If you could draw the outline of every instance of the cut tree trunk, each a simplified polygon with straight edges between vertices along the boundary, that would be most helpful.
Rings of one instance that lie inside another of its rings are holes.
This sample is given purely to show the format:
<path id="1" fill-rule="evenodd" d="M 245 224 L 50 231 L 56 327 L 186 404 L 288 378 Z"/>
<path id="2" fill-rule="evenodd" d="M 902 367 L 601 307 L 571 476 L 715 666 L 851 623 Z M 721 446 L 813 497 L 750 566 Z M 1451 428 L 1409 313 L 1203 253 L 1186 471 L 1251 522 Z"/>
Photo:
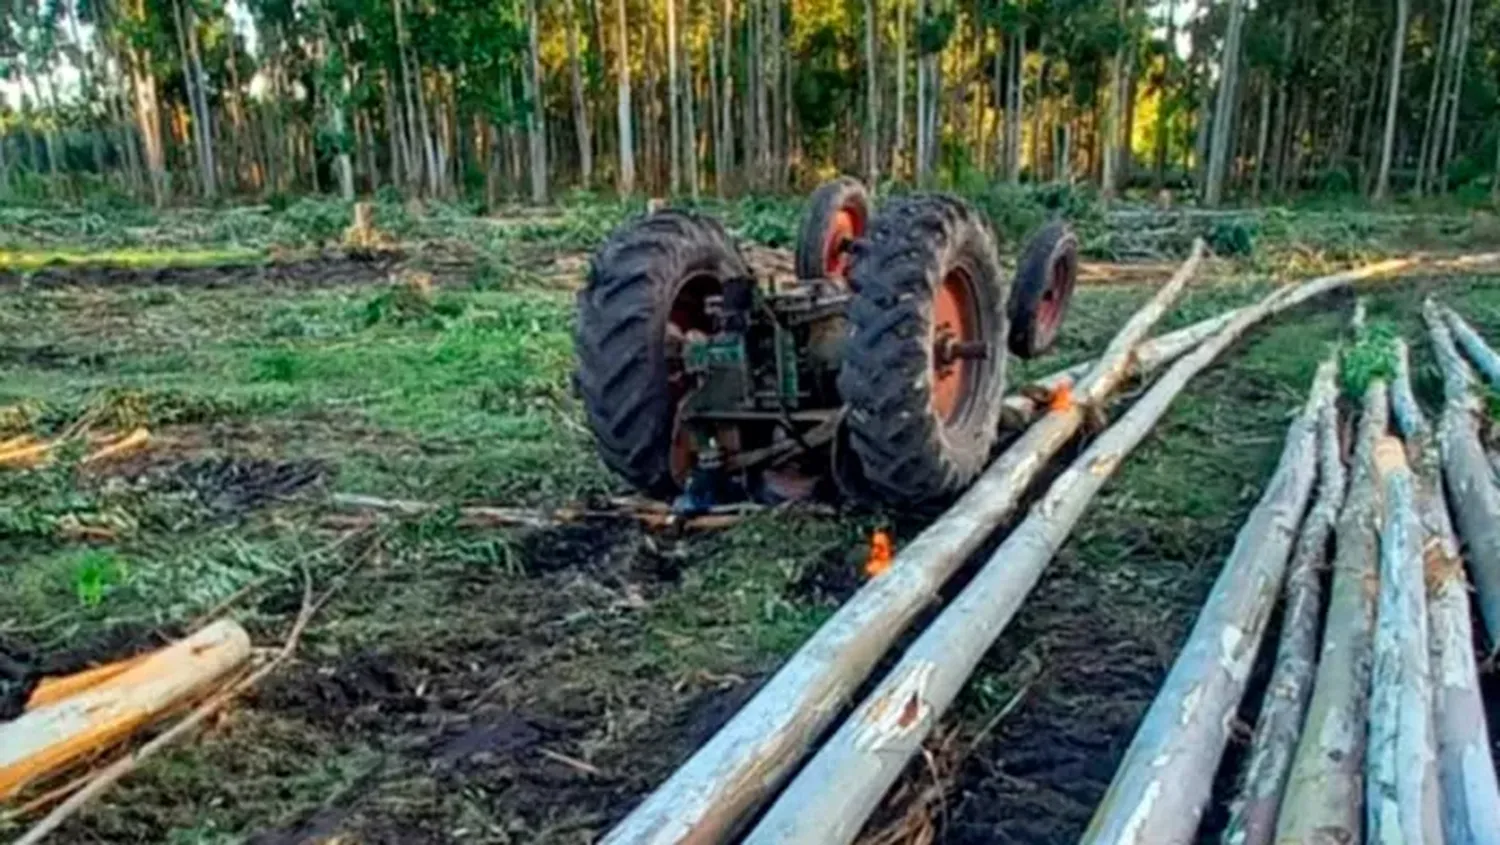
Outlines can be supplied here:
<path id="1" fill-rule="evenodd" d="M 1076 393 L 1079 403 L 1054 411 L 1024 433 L 949 510 L 899 553 L 887 574 L 866 584 L 806 643 L 735 717 L 607 836 L 605 842 L 715 841 L 729 835 L 780 783 L 838 711 L 837 703 L 847 701 L 881 656 L 963 562 L 981 546 L 987 534 L 1014 512 L 1024 492 L 1047 462 L 1082 427 L 1086 408 L 1102 406 L 1126 381 L 1132 351 L 1197 271 L 1203 252 L 1201 241 L 1173 279 L 1122 328 Z"/>
<path id="2" fill-rule="evenodd" d="M 1423 557 L 1424 531 L 1418 519 L 1414 480 L 1398 440 L 1384 437 L 1376 449 L 1375 463 L 1384 491 L 1384 517 L 1380 540 L 1379 594 L 1371 679 L 1365 800 L 1367 842 L 1382 845 L 1419 845 L 1443 842 L 1435 765 Z"/>
<path id="3" fill-rule="evenodd" d="M 1254 732 L 1242 786 L 1223 835 L 1224 845 L 1267 845 L 1274 840 L 1277 814 L 1310 697 L 1317 657 L 1318 633 L 1322 600 L 1321 574 L 1326 565 L 1329 541 L 1346 493 L 1346 476 L 1339 436 L 1338 403 L 1329 401 L 1318 412 L 1318 491 L 1316 501 L 1303 522 L 1286 576 L 1284 611 L 1276 661 Z"/>
<path id="4" fill-rule="evenodd" d="M 1163 414 L 1188 382 L 1211 363 L 1251 326 L 1268 316 L 1275 294 L 1246 309 L 1223 330 L 1173 365 L 1116 424 L 1103 433 L 1056 481 L 964 589 L 913 644 L 897 664 L 799 774 L 745 842 L 791 842 L 841 843 L 851 840 L 961 690 L 964 683 L 1023 602 L 1096 493 Z"/>
<path id="5" fill-rule="evenodd" d="M 1424 554 L 1430 618 L 1430 660 L 1433 689 L 1433 715 L 1437 746 L 1437 774 L 1441 797 L 1444 837 L 1448 845 L 1500 845 L 1500 789 L 1491 757 L 1484 703 L 1479 686 L 1469 603 L 1469 587 L 1441 483 L 1441 455 L 1431 429 L 1413 395 L 1405 343 L 1398 343 L 1397 371 L 1392 393 L 1392 409 L 1396 427 L 1405 439 L 1418 484 L 1419 508 L 1425 534 Z M 1442 319 L 1431 300 L 1424 304 L 1424 317 L 1430 326 L 1440 324 Z M 1446 352 L 1453 353 L 1451 341 Z"/>
<path id="6" fill-rule="evenodd" d="M 1183 648 L 1141 724 L 1081 843 L 1160 845 L 1192 842 L 1211 794 L 1215 774 L 1286 572 L 1288 561 L 1317 473 L 1319 419 L 1336 398 L 1334 361 L 1329 360 L 1319 367 L 1305 408 L 1289 429 L 1280 463 L 1240 533 Z"/>
<path id="7" fill-rule="evenodd" d="M 1462 344 L 1467 324 L 1453 312 L 1445 310 L 1446 325 L 1439 321 L 1429 326 L 1444 378 L 1445 408 L 1439 434 L 1444 480 L 1459 536 L 1463 542 L 1490 653 L 1494 653 L 1500 644 L 1500 491 L 1496 488 L 1480 433 L 1484 412 L 1475 392 L 1471 373 L 1454 346 L 1454 335 Z"/>
<path id="8" fill-rule="evenodd" d="M 0 799 L 12 798 L 20 789 L 81 758 L 128 737 L 134 731 L 205 691 L 250 657 L 250 640 L 244 629 L 231 620 L 221 620 L 141 660 L 127 670 L 83 692 L 30 711 L 0 727 Z"/>
<path id="9" fill-rule="evenodd" d="M 1446 310 L 1452 337 L 1491 388 L 1500 390 L 1500 357 L 1467 321 L 1451 310 Z"/>
<path id="10" fill-rule="evenodd" d="M 1376 444 L 1386 431 L 1389 412 L 1386 385 L 1378 379 L 1371 382 L 1365 394 L 1348 494 L 1335 529 L 1335 554 L 1329 603 L 1314 688 L 1278 816 L 1276 842 L 1361 842 L 1366 718 L 1375 609 L 1377 530 L 1380 505 L 1374 458 Z"/>

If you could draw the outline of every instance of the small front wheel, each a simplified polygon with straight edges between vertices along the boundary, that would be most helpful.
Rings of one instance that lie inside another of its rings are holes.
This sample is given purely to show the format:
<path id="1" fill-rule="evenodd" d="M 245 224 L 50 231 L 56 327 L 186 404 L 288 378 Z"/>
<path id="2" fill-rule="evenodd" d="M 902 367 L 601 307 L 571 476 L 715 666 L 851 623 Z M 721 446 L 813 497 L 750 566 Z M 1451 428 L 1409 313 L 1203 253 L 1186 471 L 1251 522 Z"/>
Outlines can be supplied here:
<path id="1" fill-rule="evenodd" d="M 1010 321 L 1009 348 L 1019 357 L 1028 359 L 1041 355 L 1053 345 L 1069 304 L 1076 282 L 1078 266 L 1078 238 L 1064 221 L 1053 221 L 1031 236 L 1020 259 L 1011 289 L 1008 309 Z"/>
<path id="2" fill-rule="evenodd" d="M 796 252 L 796 272 L 800 279 L 829 279 L 841 281 L 848 277 L 851 257 L 850 246 L 865 233 L 870 215 L 868 194 L 863 184 L 851 177 L 841 177 L 821 185 L 811 196 L 800 229 Z"/>

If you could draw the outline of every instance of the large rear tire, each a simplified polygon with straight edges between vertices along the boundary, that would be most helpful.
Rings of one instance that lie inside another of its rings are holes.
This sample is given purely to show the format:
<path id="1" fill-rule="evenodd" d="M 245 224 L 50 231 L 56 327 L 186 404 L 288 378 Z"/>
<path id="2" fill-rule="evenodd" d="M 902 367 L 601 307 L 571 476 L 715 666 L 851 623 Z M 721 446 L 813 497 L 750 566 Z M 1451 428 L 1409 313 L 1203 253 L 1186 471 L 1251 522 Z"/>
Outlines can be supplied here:
<path id="1" fill-rule="evenodd" d="M 849 449 L 858 457 L 865 481 L 874 496 L 889 505 L 923 505 L 947 500 L 965 489 L 984 467 L 996 438 L 1004 388 L 1007 290 L 990 232 L 977 213 L 959 199 L 941 195 L 908 196 L 880 211 L 867 237 L 856 242 L 852 278 L 854 295 L 848 310 L 849 337 L 837 385 L 847 406 L 846 423 Z"/>
<path id="2" fill-rule="evenodd" d="M 726 281 L 751 275 L 730 237 L 716 220 L 685 211 L 663 210 L 623 226 L 601 247 L 592 260 L 585 288 L 578 294 L 578 322 L 575 339 L 578 363 L 577 384 L 602 462 L 641 491 L 665 499 L 679 491 L 683 456 L 673 454 L 683 448 L 675 426 L 677 410 L 688 387 L 676 346 L 689 331 L 712 332 L 704 306 L 707 297 L 721 292 Z"/>
<path id="3" fill-rule="evenodd" d="M 1070 227 L 1062 221 L 1054 221 L 1041 228 L 1029 239 L 1019 262 L 1011 291 L 1008 309 L 1010 322 L 1009 348 L 1019 357 L 1027 359 L 1037 357 L 1052 347 L 1065 316 L 1076 282 L 1078 267 L 1078 240 Z"/>
<path id="4" fill-rule="evenodd" d="M 851 177 L 841 177 L 823 184 L 812 194 L 800 228 L 796 251 L 796 272 L 800 279 L 815 279 L 824 278 L 840 280 L 847 278 L 851 259 L 850 246 L 865 233 L 870 215 L 868 194 L 863 184 Z"/>

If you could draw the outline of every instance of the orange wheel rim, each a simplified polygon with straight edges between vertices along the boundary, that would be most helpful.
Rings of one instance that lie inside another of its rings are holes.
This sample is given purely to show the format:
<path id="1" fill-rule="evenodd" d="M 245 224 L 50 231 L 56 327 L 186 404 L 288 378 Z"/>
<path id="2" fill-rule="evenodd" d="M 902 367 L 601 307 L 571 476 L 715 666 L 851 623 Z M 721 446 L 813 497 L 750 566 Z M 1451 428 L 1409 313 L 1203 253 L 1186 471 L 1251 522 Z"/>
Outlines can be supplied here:
<path id="1" fill-rule="evenodd" d="M 956 269 L 946 275 L 934 298 L 932 325 L 932 373 L 931 406 L 938 417 L 946 422 L 955 418 L 963 408 L 973 376 L 973 368 L 980 362 L 966 357 L 940 356 L 938 351 L 953 344 L 978 340 L 979 322 L 974 302 L 972 281 L 966 272 Z"/>
<path id="2" fill-rule="evenodd" d="M 836 212 L 828 227 L 824 243 L 824 276 L 831 279 L 844 279 L 847 275 L 849 267 L 849 246 L 864 233 L 866 221 L 863 213 L 858 209 L 851 207 L 843 207 Z"/>

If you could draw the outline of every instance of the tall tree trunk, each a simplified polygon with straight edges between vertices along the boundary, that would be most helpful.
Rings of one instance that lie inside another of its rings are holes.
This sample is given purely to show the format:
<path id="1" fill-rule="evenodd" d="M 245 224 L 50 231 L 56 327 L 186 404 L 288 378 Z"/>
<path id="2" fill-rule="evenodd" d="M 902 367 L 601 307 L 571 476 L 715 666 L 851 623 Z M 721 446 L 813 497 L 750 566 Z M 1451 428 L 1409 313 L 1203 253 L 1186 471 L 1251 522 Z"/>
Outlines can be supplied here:
<path id="1" fill-rule="evenodd" d="M 1045 103 L 1044 94 L 1052 65 L 1047 54 L 1047 43 L 1045 29 L 1038 41 L 1038 51 L 1041 56 L 1041 64 L 1035 80 L 1031 105 L 1032 111 L 1031 137 L 1032 141 L 1032 181 L 1039 183 L 1046 179 L 1043 165 L 1046 142 L 1043 134 L 1045 121 Z"/>
<path id="2" fill-rule="evenodd" d="M 672 195 L 680 195 L 682 188 L 682 169 L 681 154 L 683 141 L 680 96 L 681 90 L 678 66 L 677 0 L 666 0 L 666 20 L 667 32 L 666 43 L 668 74 L 669 141 L 670 145 L 669 157 L 670 175 L 669 190 Z"/>
<path id="3" fill-rule="evenodd" d="M 536 0 L 527 0 L 528 32 L 528 57 L 526 78 L 528 103 L 527 115 L 528 133 L 530 148 L 530 171 L 531 201 L 535 204 L 545 204 L 548 200 L 547 146 L 545 116 L 541 85 L 541 68 L 539 54 L 539 27 Z"/>
<path id="4" fill-rule="evenodd" d="M 1456 24 L 1454 35 L 1457 47 L 1447 123 L 1447 134 L 1441 166 L 1433 175 L 1439 179 L 1439 188 L 1443 193 L 1448 190 L 1448 167 L 1451 163 L 1454 152 L 1469 38 L 1473 0 L 1458 0 L 1461 11 Z"/>
<path id="5" fill-rule="evenodd" d="M 766 74 L 767 65 L 765 52 L 766 30 L 766 6 L 769 0 L 751 0 L 754 12 L 752 25 L 756 129 L 756 164 L 757 179 L 763 185 L 774 184 L 767 180 L 771 167 L 771 147 L 770 118 Z"/>
<path id="6" fill-rule="evenodd" d="M 683 74 L 685 83 L 683 87 L 684 129 L 686 160 L 689 194 L 695 202 L 699 200 L 701 191 L 697 121 L 696 115 L 697 109 L 696 87 L 691 49 L 684 54 Z"/>
<path id="7" fill-rule="evenodd" d="M 1229 0 L 1229 17 L 1221 62 L 1221 78 L 1212 126 L 1205 200 L 1207 206 L 1216 207 L 1221 203 L 1231 148 L 1231 131 L 1234 124 L 1234 113 L 1238 95 L 1238 69 L 1240 57 L 1244 12 L 1243 0 Z"/>
<path id="8" fill-rule="evenodd" d="M 581 180 L 585 188 L 592 186 L 593 174 L 593 144 L 586 90 L 582 78 L 579 55 L 574 0 L 566 0 L 565 10 L 566 41 L 572 86 L 574 118 L 580 157 Z"/>
<path id="9" fill-rule="evenodd" d="M 1452 14 L 1454 9 L 1454 0 L 1444 0 L 1439 36 L 1434 57 L 1433 70 L 1419 155 L 1418 168 L 1414 191 L 1418 196 L 1425 192 L 1430 156 L 1435 148 L 1436 116 L 1440 106 L 1438 94 L 1446 69 L 1446 60 Z"/>
<path id="10" fill-rule="evenodd" d="M 1024 27 L 1018 27 L 1018 31 L 1012 37 L 1012 52 L 1010 82 L 1010 99 L 1007 110 L 1007 180 L 1012 184 L 1019 184 L 1022 155 L 1022 127 L 1024 104 L 1023 74 L 1026 44 Z"/>
<path id="11" fill-rule="evenodd" d="M 631 87 L 628 46 L 629 42 L 625 0 L 617 0 L 618 31 L 617 82 L 618 112 L 618 149 L 619 161 L 618 190 L 623 196 L 635 193 L 635 163 L 631 103 Z"/>
<path id="12" fill-rule="evenodd" d="M 779 190 L 785 186 L 786 162 L 785 150 L 787 138 L 781 75 L 783 43 L 782 18 L 782 0 L 766 0 L 769 7 L 769 20 L 763 22 L 769 30 L 762 35 L 766 44 L 765 67 L 770 84 L 767 100 L 770 125 L 769 150 L 771 181 L 772 187 Z"/>
<path id="13" fill-rule="evenodd" d="M 164 205 L 167 197 L 165 159 L 160 120 L 158 95 L 155 78 L 150 69 L 150 52 L 130 47 L 128 64 L 135 96 L 135 114 L 142 140 L 153 201 L 158 208 Z"/>
<path id="14" fill-rule="evenodd" d="M 1388 193 L 1390 172 L 1394 145 L 1400 90 L 1400 84 L 1409 10 L 1409 0 L 1396 0 L 1396 23 L 1392 39 L 1392 51 L 1383 138 L 1377 179 L 1372 197 L 1375 202 L 1382 202 Z"/>
<path id="15" fill-rule="evenodd" d="M 1118 189 L 1121 126 L 1128 87 L 1126 66 L 1129 38 L 1124 38 L 1121 42 L 1110 62 L 1110 85 L 1108 109 L 1104 122 L 1101 197 L 1107 201 L 1114 198 Z M 1127 11 L 1127 0 L 1117 0 L 1117 16 L 1123 28 Z M 1237 6 L 1239 0 L 1230 0 Z"/>
<path id="16" fill-rule="evenodd" d="M 173 0 L 173 11 L 180 62 L 189 105 L 192 115 L 192 129 L 198 166 L 201 191 L 205 199 L 214 200 L 217 194 L 210 125 L 205 101 L 202 95 L 203 79 L 200 66 L 196 59 L 196 35 L 193 31 L 193 16 L 191 10 L 184 14 L 181 0 Z"/>
<path id="17" fill-rule="evenodd" d="M 1251 198 L 1256 201 L 1260 199 L 1262 183 L 1265 173 L 1265 159 L 1267 152 L 1271 114 L 1271 100 L 1272 78 L 1268 72 L 1263 77 L 1259 94 L 1259 108 L 1255 157 L 1251 186 Z"/>
<path id="18" fill-rule="evenodd" d="M 930 182 L 931 157 L 929 148 L 928 121 L 929 101 L 933 95 L 928 83 L 930 65 L 921 36 L 928 23 L 929 0 L 917 0 L 915 24 L 916 46 L 916 184 L 925 188 Z"/>
<path id="19" fill-rule="evenodd" d="M 906 22 L 906 12 L 907 0 L 895 0 L 897 12 L 896 41 L 895 123 L 891 155 L 891 171 L 893 176 L 898 177 L 904 172 L 906 157 L 906 137 L 907 133 L 906 118 L 907 57 L 910 49 L 907 39 Z"/>
<path id="20" fill-rule="evenodd" d="M 708 59 L 708 74 L 707 74 L 714 173 L 715 193 L 718 198 L 723 199 L 726 193 L 724 180 L 728 170 L 726 157 L 724 124 L 723 115 L 720 109 L 720 77 L 716 76 L 721 70 L 712 25 L 707 39 Z"/>
<path id="21" fill-rule="evenodd" d="M 865 128 L 863 141 L 864 155 L 864 170 L 868 183 L 873 186 L 879 183 L 878 131 L 879 127 L 878 76 L 876 45 L 876 0 L 864 0 L 864 55 L 866 90 L 865 105 Z"/>
<path id="22" fill-rule="evenodd" d="M 732 0 L 722 0 L 722 29 L 721 86 L 719 103 L 722 137 L 723 164 L 717 176 L 721 194 L 729 192 L 728 182 L 734 165 L 736 143 L 734 136 L 733 105 L 734 97 Z"/>

